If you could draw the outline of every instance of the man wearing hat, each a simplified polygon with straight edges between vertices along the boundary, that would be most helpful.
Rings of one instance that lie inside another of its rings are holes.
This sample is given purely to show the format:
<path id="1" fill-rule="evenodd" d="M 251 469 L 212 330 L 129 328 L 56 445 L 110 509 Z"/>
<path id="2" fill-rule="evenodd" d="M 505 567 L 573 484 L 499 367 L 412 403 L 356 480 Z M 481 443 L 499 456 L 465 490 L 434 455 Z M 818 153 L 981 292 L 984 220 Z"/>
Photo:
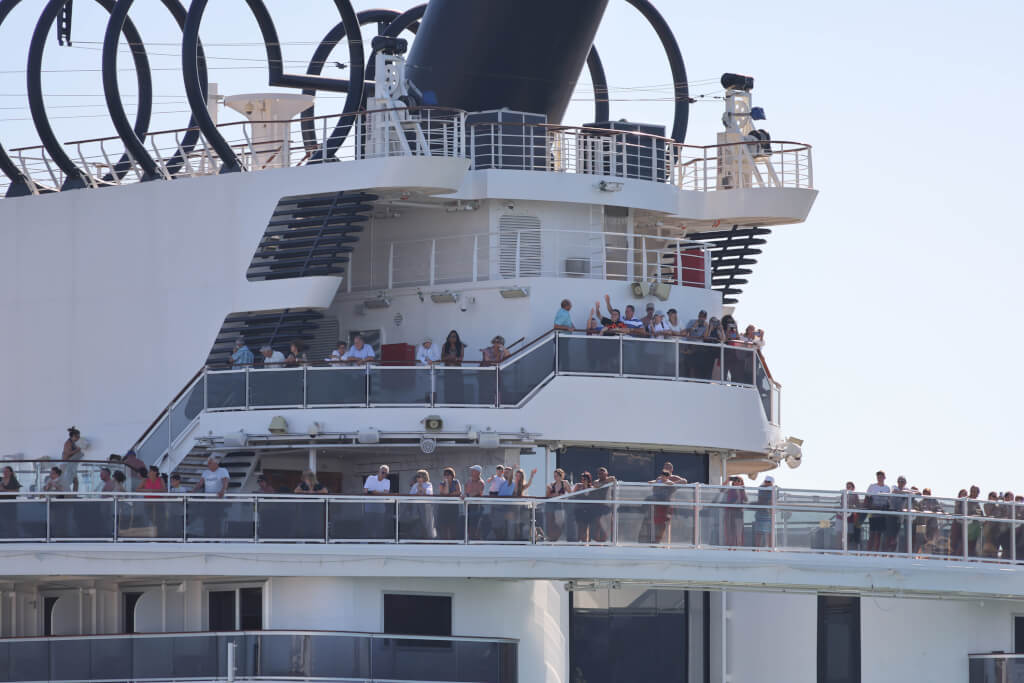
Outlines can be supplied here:
<path id="1" fill-rule="evenodd" d="M 483 496 L 485 486 L 482 477 L 482 467 L 479 465 L 472 465 L 469 469 L 469 479 L 464 488 L 465 497 L 479 497 Z"/>
<path id="2" fill-rule="evenodd" d="M 655 306 L 652 302 L 648 302 L 645 307 L 646 315 L 641 319 L 644 329 L 650 333 L 655 314 Z"/>
<path id="3" fill-rule="evenodd" d="M 417 348 L 416 355 L 416 364 L 429 366 L 440 361 L 440 349 L 434 346 L 431 337 L 425 337 Z"/>
<path id="4" fill-rule="evenodd" d="M 241 366 L 251 366 L 254 361 L 254 355 L 248 347 L 243 337 L 239 336 L 235 340 L 233 352 L 228 363 L 234 367 Z"/>

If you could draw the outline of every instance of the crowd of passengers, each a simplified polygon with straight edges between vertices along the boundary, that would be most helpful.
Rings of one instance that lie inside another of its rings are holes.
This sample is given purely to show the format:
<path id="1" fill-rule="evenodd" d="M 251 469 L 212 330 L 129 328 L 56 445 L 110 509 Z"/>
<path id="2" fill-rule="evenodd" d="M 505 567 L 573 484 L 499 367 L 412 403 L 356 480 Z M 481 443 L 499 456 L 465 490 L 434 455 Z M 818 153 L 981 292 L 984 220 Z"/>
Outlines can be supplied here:
<path id="1" fill-rule="evenodd" d="M 1011 492 L 989 492 L 985 501 L 978 486 L 960 490 L 953 504 L 944 506 L 928 487 L 909 486 L 906 477 L 898 476 L 896 486 L 887 486 L 885 471 L 877 471 L 875 481 L 861 494 L 852 481 L 845 485 L 847 512 L 835 514 L 836 527 L 845 529 L 848 550 L 869 552 L 1007 558 L 1019 547 L 1024 554 L 1024 524 L 1010 525 L 1002 521 L 1024 519 L 1024 496 Z M 711 545 L 768 547 L 774 522 L 770 507 L 776 500 L 775 477 L 767 474 L 749 498 L 742 476 L 731 476 L 713 501 L 722 517 L 714 538 L 706 539 Z M 527 498 L 537 472 L 499 464 L 486 479 L 481 465 L 471 465 L 464 485 L 452 467 L 445 467 L 436 487 L 425 469 L 417 470 L 405 495 L 456 498 L 493 497 Z M 110 456 L 141 481 L 132 487 L 137 492 L 202 493 L 222 497 L 228 492 L 230 476 L 215 457 L 211 457 L 195 486 L 184 486 L 179 473 L 162 474 L 156 466 L 145 466 L 131 450 L 125 457 Z M 610 505 L 547 506 L 540 525 L 547 540 L 558 540 L 568 526 L 573 540 L 602 542 L 609 540 Z M 596 469 L 597 477 L 584 470 L 576 483 L 570 482 L 562 469 L 556 469 L 541 498 L 552 498 L 595 490 L 592 498 L 607 500 L 606 486 L 618 482 L 605 466 Z M 42 490 L 48 492 L 78 491 L 73 473 L 83 451 L 77 446 L 81 433 L 72 426 L 62 454 L 65 467 L 53 466 Z M 331 494 L 311 470 L 305 470 L 295 488 L 276 486 L 265 473 L 257 476 L 257 494 Z M 664 543 L 676 507 L 654 504 L 639 541 Z M 457 509 L 431 511 L 424 521 L 430 538 L 453 539 L 459 526 Z M 672 501 L 672 487 L 690 483 L 674 473 L 672 462 L 665 462 L 659 475 L 653 481 L 649 501 Z M 369 496 L 393 496 L 389 465 L 381 465 L 376 474 L 366 476 L 362 492 Z M 124 471 L 101 467 L 99 492 L 126 492 Z M 479 538 L 500 538 L 522 522 L 510 507 L 505 532 L 498 525 L 479 531 Z M 11 465 L 0 472 L 0 494 L 18 493 L 22 487 Z M 969 516 L 969 521 L 940 525 L 941 515 Z M 744 511 L 753 510 L 750 538 L 746 541 Z M 918 515 L 892 514 L 901 512 L 922 513 Z"/>
<path id="2" fill-rule="evenodd" d="M 600 301 L 591 308 L 585 325 L 577 328 L 572 319 L 572 302 L 567 299 L 562 300 L 554 319 L 553 329 L 565 332 L 584 332 L 589 335 L 625 335 L 634 337 L 664 339 L 683 339 L 689 342 L 759 349 L 764 346 L 764 331 L 750 324 L 741 332 L 733 316 L 711 317 L 703 310 L 683 325 L 675 308 L 658 311 L 653 303 L 646 304 L 646 315 L 638 318 L 633 304 L 626 305 L 624 314 L 612 305 L 609 294 L 604 296 L 606 315 L 602 315 Z M 232 368 L 259 365 L 266 367 L 295 367 L 310 364 L 306 344 L 300 340 L 292 341 L 287 355 L 267 344 L 261 346 L 259 363 L 243 337 L 239 336 L 235 341 L 229 364 Z M 416 346 L 415 363 L 421 365 L 461 366 L 465 361 L 467 347 L 456 330 L 451 330 L 439 347 L 427 336 Z M 377 353 L 358 333 L 350 345 L 345 341 L 339 341 L 337 347 L 323 362 L 335 366 L 365 365 L 377 361 Z M 720 353 L 712 347 L 685 347 L 683 373 L 685 377 L 711 379 Z M 723 376 L 752 377 L 752 360 L 747 353 L 726 351 Z M 496 365 L 511 356 L 504 337 L 496 334 L 488 346 L 479 350 L 481 355 L 480 366 Z"/>

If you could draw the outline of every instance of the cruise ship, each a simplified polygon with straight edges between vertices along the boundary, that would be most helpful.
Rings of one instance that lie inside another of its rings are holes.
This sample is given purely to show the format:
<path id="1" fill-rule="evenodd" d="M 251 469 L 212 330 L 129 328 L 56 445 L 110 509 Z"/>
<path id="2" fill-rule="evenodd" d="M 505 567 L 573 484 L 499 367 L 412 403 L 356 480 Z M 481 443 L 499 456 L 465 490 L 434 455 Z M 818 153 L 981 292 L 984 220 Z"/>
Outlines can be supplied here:
<path id="1" fill-rule="evenodd" d="M 1024 677 L 1024 521 L 1015 503 L 936 498 L 912 491 L 797 490 L 776 485 L 774 471 L 801 465 L 804 445 L 782 423 L 782 384 L 760 331 L 745 327 L 741 297 L 774 230 L 801 230 L 817 197 L 810 143 L 774 139 L 751 75 L 723 72 L 721 129 L 714 140 L 689 140 L 690 91 L 682 51 L 654 0 L 629 0 L 663 49 L 674 84 L 674 120 L 650 124 L 615 115 L 596 39 L 609 0 L 433 0 L 406 10 L 356 10 L 349 0 L 335 0 L 336 22 L 314 37 L 306 71 L 286 68 L 273 16 L 262 0 L 246 0 L 266 47 L 267 92 L 238 92 L 210 82 L 199 33 L 209 0 L 162 0 L 181 31 L 181 72 L 191 118 L 180 129 L 151 131 L 152 79 L 132 0 L 100 0 L 110 19 L 95 59 L 115 137 L 75 140 L 56 137 L 41 84 L 43 49 L 54 33 L 70 39 L 72 2 L 0 0 L 0 25 L 15 12 L 36 15 L 25 71 L 30 113 L 40 144 L 0 137 L 0 311 L 9 359 L 0 376 L 0 681 L 347 681 L 365 683 L 849 683 L 891 681 L 999 683 Z M 581 73 L 593 83 L 593 121 L 562 120 Z M 122 71 L 134 65 L 140 103 L 132 120 L 118 92 L 119 47 Z M 324 93 L 345 93 L 340 112 L 316 101 Z M 344 58 L 346 79 L 324 75 L 324 64 Z M 221 123 L 227 108 L 244 118 Z"/>

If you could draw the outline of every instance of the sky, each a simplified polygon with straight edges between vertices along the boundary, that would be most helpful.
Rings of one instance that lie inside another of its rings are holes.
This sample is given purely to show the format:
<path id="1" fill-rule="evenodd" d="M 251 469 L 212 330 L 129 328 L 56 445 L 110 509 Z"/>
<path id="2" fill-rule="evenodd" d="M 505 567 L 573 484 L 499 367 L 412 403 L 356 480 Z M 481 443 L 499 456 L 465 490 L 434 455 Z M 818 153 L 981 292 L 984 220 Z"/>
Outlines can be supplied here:
<path id="1" fill-rule="evenodd" d="M 888 2 L 828 3 L 805 1 L 702 3 L 655 0 L 680 42 L 693 95 L 708 96 L 692 107 L 687 143 L 711 145 L 720 126 L 719 74 L 730 70 L 755 76 L 754 104 L 765 108 L 772 138 L 813 144 L 814 180 L 820 195 L 806 223 L 774 229 L 736 309 L 737 320 L 766 329 L 766 360 L 782 386 L 783 433 L 805 439 L 802 468 L 777 472 L 778 484 L 788 487 L 839 488 L 849 479 L 864 489 L 878 467 L 946 497 L 975 482 L 986 491 L 1024 490 L 1024 468 L 1015 425 L 1023 407 L 1024 359 L 1017 360 L 1015 341 L 1024 337 L 1019 311 L 1024 233 L 1019 207 L 1024 58 L 1018 28 L 1024 24 L 1024 4 L 1011 2 Z M 635 9 L 622 0 L 611 0 L 596 40 L 612 87 L 611 117 L 672 126 L 671 75 L 656 38 Z M 43 87 L 54 129 L 62 141 L 115 134 L 103 105 L 98 65 L 106 15 L 95 3 L 77 2 L 73 24 L 74 48 L 46 44 Z M 222 94 L 268 91 L 259 33 L 242 0 L 213 0 L 201 34 Z M 152 130 L 184 127 L 188 118 L 179 68 L 180 33 L 158 0 L 137 0 L 131 14 L 149 48 L 156 98 Z M 43 0 L 24 0 L 0 29 L 0 140 L 8 148 L 38 143 L 28 115 L 23 69 L 32 28 Z M 338 19 L 332 0 L 266 0 L 278 28 L 289 70 L 303 72 L 316 43 Z M 593 119 L 593 95 L 584 72 L 564 122 L 579 124 Z M 121 86 L 126 104 L 134 103 L 134 76 L 124 55 Z M 341 110 L 343 95 L 319 98 L 318 114 Z M 380 6 L 370 0 L 354 0 L 357 11 Z M 338 49 L 333 58 L 347 62 L 347 49 Z"/>

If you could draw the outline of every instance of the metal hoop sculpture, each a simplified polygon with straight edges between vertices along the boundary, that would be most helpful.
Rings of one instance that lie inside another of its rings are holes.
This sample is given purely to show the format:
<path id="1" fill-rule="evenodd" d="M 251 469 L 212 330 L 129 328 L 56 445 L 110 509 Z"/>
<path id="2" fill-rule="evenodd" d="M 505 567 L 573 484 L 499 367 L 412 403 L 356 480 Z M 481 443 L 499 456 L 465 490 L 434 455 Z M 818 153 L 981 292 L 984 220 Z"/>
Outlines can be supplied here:
<path id="1" fill-rule="evenodd" d="M 324 146 L 313 155 L 313 162 L 322 161 L 332 156 L 340 146 L 352 125 L 350 114 L 356 110 L 361 100 L 364 77 L 364 55 L 357 16 L 349 0 L 334 0 L 349 36 L 356 36 L 349 41 L 351 79 L 347 80 L 326 78 L 302 74 L 288 74 L 283 72 L 283 59 L 275 26 L 262 0 L 245 0 L 257 22 L 266 48 L 269 71 L 269 85 L 300 88 L 311 87 L 328 91 L 348 92 L 342 115 L 346 125 L 324 142 Z M 221 173 L 236 172 L 241 170 L 237 157 L 210 117 L 198 70 L 198 57 L 199 29 L 208 0 L 193 0 L 188 12 L 183 32 L 182 55 L 182 69 L 186 92 L 193 116 L 202 133 L 222 160 Z"/>
<path id="2" fill-rule="evenodd" d="M 32 119 L 43 146 L 60 169 L 65 173 L 66 179 L 61 189 L 79 189 L 88 185 L 83 171 L 73 162 L 57 139 L 48 119 L 42 92 L 41 73 L 43 52 L 46 38 L 57 16 L 67 0 L 49 0 L 40 16 L 32 35 L 26 71 L 28 97 Z M 140 36 L 130 20 L 124 23 L 124 33 L 129 43 L 135 64 L 140 101 L 136 115 L 135 130 L 147 131 L 151 115 L 152 85 L 148 60 Z M 131 167 L 132 161 L 128 154 L 124 154 L 114 166 L 111 172 L 121 178 Z M 114 0 L 95 0 L 110 13 L 113 8 Z M 106 179 L 113 179 L 113 175 L 108 175 Z"/>
<path id="3" fill-rule="evenodd" d="M 685 140 L 688 124 L 689 102 L 689 93 L 685 65 L 677 42 L 669 26 L 663 17 L 649 0 L 626 0 L 632 5 L 645 17 L 657 33 L 668 58 L 674 83 L 675 110 L 672 137 L 677 142 L 682 144 Z"/>
<path id="4" fill-rule="evenodd" d="M 0 143 L 0 169 L 12 181 L 5 196 L 12 197 L 26 196 L 32 194 L 29 180 L 8 155 Z M 6 2 L 0 2 L 0 26 L 2 24 L 13 8 L 19 4 L 21 0 L 10 0 Z"/>
<path id="5" fill-rule="evenodd" d="M 125 146 L 126 151 L 143 169 L 142 181 L 149 181 L 163 176 L 143 142 L 148 130 L 133 129 L 130 124 L 121 99 L 117 77 L 118 44 L 121 33 L 134 0 L 116 0 L 104 37 L 102 63 L 102 72 L 104 93 L 108 110 L 116 130 Z M 185 156 L 192 152 L 199 138 L 199 132 L 195 127 L 195 118 L 191 116 L 188 130 L 180 142 L 178 152 L 164 165 L 171 177 L 183 165 Z M 180 28 L 184 29 L 187 14 L 180 0 L 161 0 Z M 207 90 L 207 76 L 204 52 L 200 43 L 198 47 L 199 59 L 199 72 L 204 98 Z M 151 93 L 146 106 L 151 106 L 152 98 Z"/>
<path id="6" fill-rule="evenodd" d="M 601 59 L 595 46 L 592 46 L 587 58 L 587 64 L 594 90 L 595 104 L 595 122 L 606 122 L 610 120 L 610 106 L 607 79 Z"/>
<path id="7" fill-rule="evenodd" d="M 347 33 L 343 22 L 334 26 L 325 36 L 316 49 L 307 68 L 307 74 L 319 76 L 330 54 Z M 400 16 L 400 12 L 383 9 L 372 9 L 359 12 L 357 16 L 360 26 L 376 23 L 379 25 L 378 32 L 382 33 L 391 22 Z M 315 116 L 315 104 L 302 112 L 300 125 L 306 149 L 315 149 L 320 146 L 316 136 L 315 125 L 312 120 Z M 364 101 L 367 90 L 373 86 L 368 82 L 373 80 L 375 68 L 372 51 L 365 68 Z M 344 120 L 340 120 L 331 137 L 337 136 Z M 316 89 L 308 88 L 301 91 L 307 95 L 315 95 Z M 415 23 L 408 27 L 414 34 L 419 25 Z"/>

